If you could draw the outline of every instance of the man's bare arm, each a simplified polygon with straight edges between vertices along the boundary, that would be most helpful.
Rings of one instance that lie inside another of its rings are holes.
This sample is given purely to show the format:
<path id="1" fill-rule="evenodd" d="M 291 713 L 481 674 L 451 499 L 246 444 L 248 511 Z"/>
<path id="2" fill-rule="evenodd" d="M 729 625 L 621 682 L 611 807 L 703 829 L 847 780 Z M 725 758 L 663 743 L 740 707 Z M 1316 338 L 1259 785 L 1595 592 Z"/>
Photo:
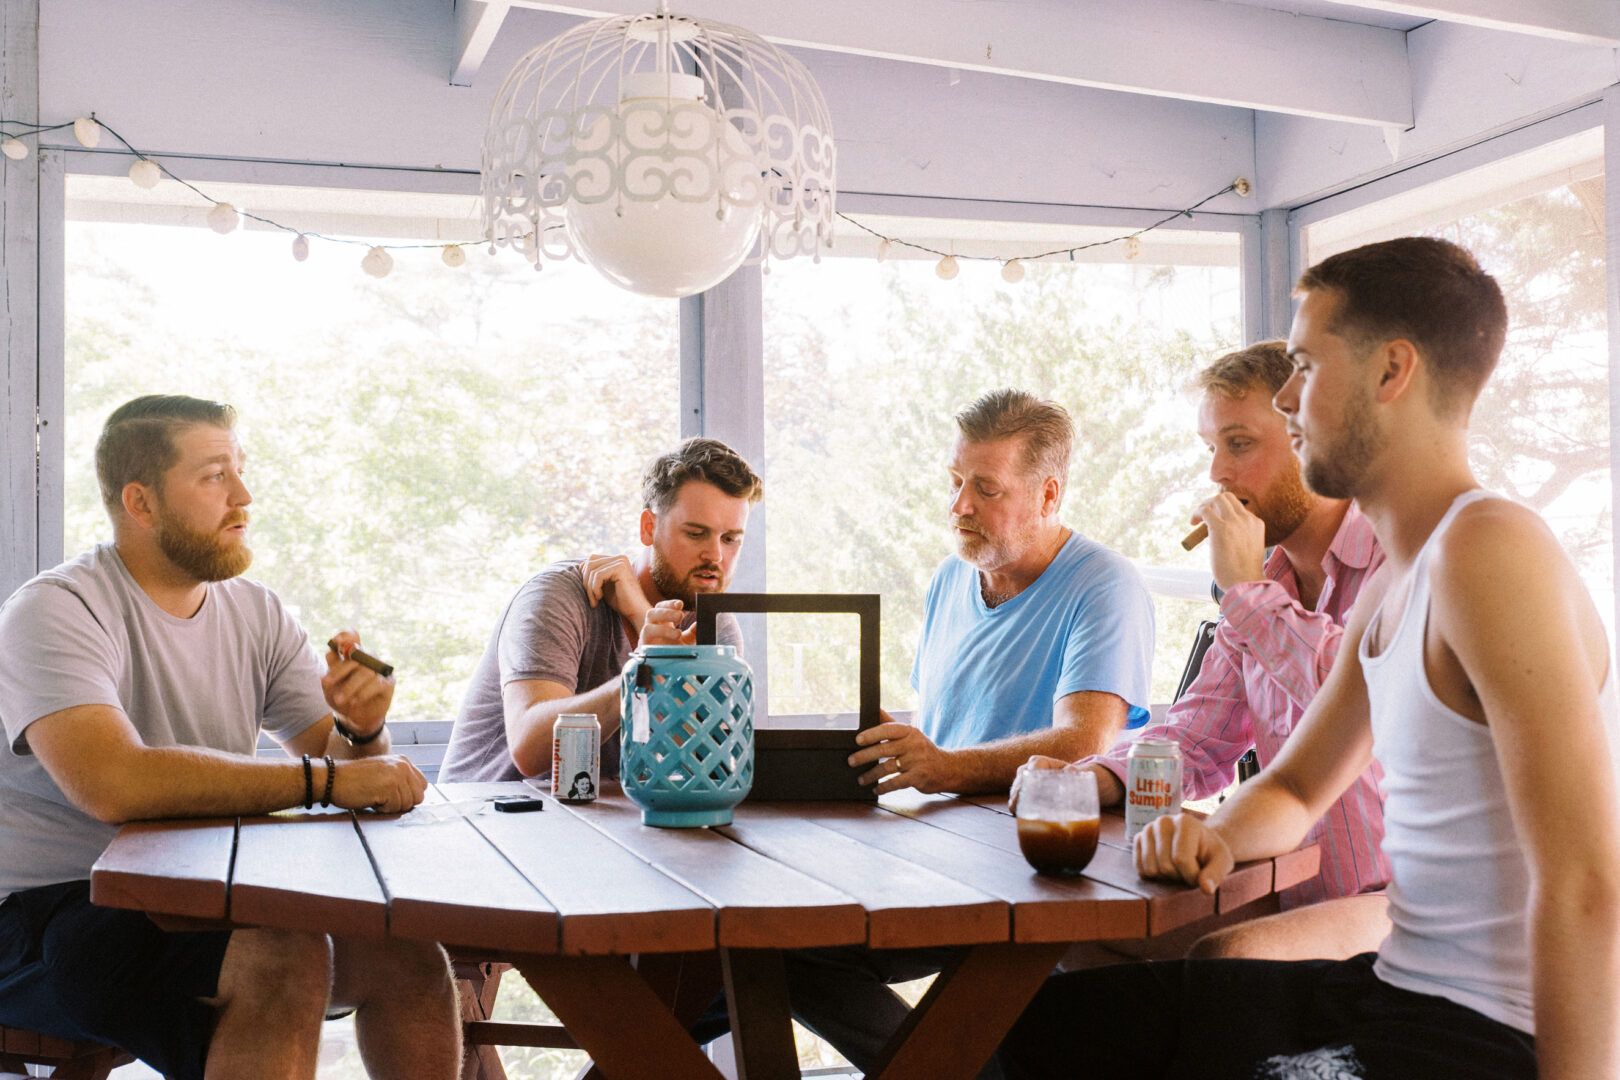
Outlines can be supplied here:
<path id="1" fill-rule="evenodd" d="M 552 737 L 557 718 L 564 713 L 590 713 L 598 716 L 603 742 L 618 729 L 620 718 L 620 680 L 614 677 L 593 689 L 577 694 L 561 684 L 546 680 L 516 680 L 503 685 L 502 692 L 506 734 L 511 758 L 523 776 L 534 776 L 549 769 L 552 755 Z"/>
<path id="2" fill-rule="evenodd" d="M 1350 616 L 1334 667 L 1275 760 L 1255 778 L 1242 785 L 1206 823 L 1191 815 L 1160 818 L 1140 833 L 1136 842 L 1136 861 L 1142 876 L 1176 878 L 1212 891 L 1236 861 L 1275 856 L 1297 848 L 1310 828 L 1370 764 L 1372 741 L 1367 693 L 1359 660 L 1359 643 L 1385 592 L 1386 580 L 1381 569 L 1365 585 Z"/>
<path id="3" fill-rule="evenodd" d="M 1020 766 L 1037 754 L 1070 760 L 1099 753 L 1111 746 L 1125 726 L 1129 708 L 1124 699 L 1107 692 L 1083 691 L 1061 697 L 1054 707 L 1054 721 L 1051 729 L 999 740 L 979 746 L 952 750 L 941 750 L 919 730 L 909 725 L 890 722 L 860 733 L 857 740 L 865 748 L 849 758 L 852 766 L 874 765 L 860 780 L 866 784 L 877 783 L 879 793 L 912 786 L 923 792 L 984 793 L 1008 790 Z"/>
<path id="4" fill-rule="evenodd" d="M 106 705 L 85 705 L 60 711 L 35 721 L 25 732 L 29 746 L 56 784 L 79 809 L 110 825 L 148 818 L 219 816 L 264 813 L 304 803 L 305 779 L 301 761 L 267 760 L 200 747 L 148 747 L 122 711 Z M 406 810 L 420 801 L 426 784 L 419 771 L 403 758 L 385 757 L 345 764 L 334 776 L 334 804 L 355 809 Z M 325 788 L 324 763 L 314 769 L 314 796 L 318 800 Z"/>
<path id="5" fill-rule="evenodd" d="M 1497 499 L 1465 509 L 1445 535 L 1433 568 L 1430 639 L 1440 650 L 1427 658 L 1436 692 L 1446 699 L 1448 667 L 1456 663 L 1490 730 L 1513 823 L 1530 870 L 1529 926 L 1539 1075 L 1544 1078 L 1620 1076 L 1620 800 L 1598 698 L 1611 661 L 1605 631 L 1584 586 L 1553 536 L 1535 515 Z"/>

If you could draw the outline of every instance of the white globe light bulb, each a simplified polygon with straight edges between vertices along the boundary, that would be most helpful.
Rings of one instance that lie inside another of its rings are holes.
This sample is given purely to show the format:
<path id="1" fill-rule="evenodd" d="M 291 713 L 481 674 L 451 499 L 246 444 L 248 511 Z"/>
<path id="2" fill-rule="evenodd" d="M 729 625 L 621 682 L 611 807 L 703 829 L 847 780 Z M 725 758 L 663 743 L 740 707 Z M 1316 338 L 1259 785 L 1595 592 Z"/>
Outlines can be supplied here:
<path id="1" fill-rule="evenodd" d="M 369 275 L 379 279 L 386 277 L 391 271 L 393 267 L 393 260 L 391 256 L 384 248 L 377 246 L 370 249 L 361 261 L 361 269 Z"/>
<path id="2" fill-rule="evenodd" d="M 142 159 L 136 161 L 131 167 L 128 174 L 130 179 L 137 187 L 148 190 L 153 188 L 161 181 L 162 171 L 157 164 L 149 160 Z"/>
<path id="3" fill-rule="evenodd" d="M 463 266 L 466 261 L 466 253 L 460 245 L 447 245 L 443 250 L 441 258 L 445 265 L 453 268 Z"/>
<path id="4" fill-rule="evenodd" d="M 218 202 L 208 212 L 206 219 L 209 226 L 215 231 L 223 235 L 231 232 L 238 226 L 238 215 L 234 206 L 227 202 Z"/>
<path id="5" fill-rule="evenodd" d="M 958 277 L 959 267 L 955 256 L 947 255 L 941 258 L 936 266 L 936 274 L 940 279 L 948 281 Z"/>
<path id="6" fill-rule="evenodd" d="M 13 160 L 22 160 L 28 156 L 27 146 L 18 139 L 7 136 L 0 143 L 0 153 Z"/>
<path id="7" fill-rule="evenodd" d="M 308 239 L 304 234 L 298 234 L 292 242 L 292 254 L 296 262 L 303 262 L 308 258 L 310 249 Z"/>
<path id="8" fill-rule="evenodd" d="M 564 213 L 569 236 L 577 250 L 611 282 L 641 294 L 677 298 L 706 290 L 735 272 L 756 244 L 763 213 L 759 158 L 740 131 L 702 102 L 702 79 L 691 75 L 642 73 L 625 77 L 615 125 L 612 117 L 601 115 L 574 143 L 580 157 L 566 175 L 574 194 Z"/>
<path id="9" fill-rule="evenodd" d="M 86 148 L 94 148 L 98 146 L 100 138 L 100 125 L 95 121 L 87 117 L 78 117 L 73 122 L 73 131 L 76 139 Z"/>
<path id="10" fill-rule="evenodd" d="M 1025 270 L 1021 262 L 1015 259 L 1004 264 L 1001 273 L 1002 280 L 1010 284 L 1017 284 L 1025 278 Z"/>

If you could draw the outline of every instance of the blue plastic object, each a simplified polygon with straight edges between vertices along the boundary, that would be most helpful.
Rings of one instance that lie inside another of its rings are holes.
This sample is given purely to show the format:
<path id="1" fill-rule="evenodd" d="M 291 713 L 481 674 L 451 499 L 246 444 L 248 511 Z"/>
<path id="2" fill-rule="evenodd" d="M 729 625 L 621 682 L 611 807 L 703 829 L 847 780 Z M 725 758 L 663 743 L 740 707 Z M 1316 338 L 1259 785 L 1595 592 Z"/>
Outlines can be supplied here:
<path id="1" fill-rule="evenodd" d="M 753 682 L 751 670 L 730 645 L 662 645 L 639 648 L 626 662 L 621 683 L 621 783 L 626 794 L 641 808 L 644 825 L 690 827 L 730 824 L 734 807 L 747 795 L 753 784 L 754 761 Z"/>

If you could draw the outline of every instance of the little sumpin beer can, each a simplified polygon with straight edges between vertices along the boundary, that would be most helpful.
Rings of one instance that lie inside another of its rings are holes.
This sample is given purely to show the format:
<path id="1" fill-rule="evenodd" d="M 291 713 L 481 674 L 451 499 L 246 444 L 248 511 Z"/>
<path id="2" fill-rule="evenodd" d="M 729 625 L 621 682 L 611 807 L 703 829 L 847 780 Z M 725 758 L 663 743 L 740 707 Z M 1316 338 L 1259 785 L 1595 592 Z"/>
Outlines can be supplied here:
<path id="1" fill-rule="evenodd" d="M 1143 738 L 1132 743 L 1127 760 L 1126 811 L 1127 840 L 1133 840 L 1139 832 L 1155 819 L 1180 812 L 1182 804 L 1182 760 L 1179 744 L 1171 740 Z"/>
<path id="2" fill-rule="evenodd" d="M 568 803 L 592 802 L 596 797 L 599 780 L 600 724 L 594 714 L 560 714 L 555 724 L 553 734 L 552 795 L 560 801 Z"/>

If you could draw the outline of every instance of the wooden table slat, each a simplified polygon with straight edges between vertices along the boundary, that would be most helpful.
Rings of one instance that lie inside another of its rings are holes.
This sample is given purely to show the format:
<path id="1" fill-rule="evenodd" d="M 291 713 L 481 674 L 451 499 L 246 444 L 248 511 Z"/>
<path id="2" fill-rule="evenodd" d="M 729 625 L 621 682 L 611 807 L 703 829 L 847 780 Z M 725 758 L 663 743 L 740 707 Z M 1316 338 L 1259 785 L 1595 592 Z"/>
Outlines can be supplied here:
<path id="1" fill-rule="evenodd" d="M 315 810 L 241 819 L 229 905 L 229 918 L 240 924 L 305 930 L 339 928 L 347 936 L 380 939 L 387 935 L 387 903 L 350 812 Z"/>
<path id="2" fill-rule="evenodd" d="M 155 911 L 201 919 L 220 920 L 227 915 L 231 862 L 238 834 L 235 819 L 179 822 L 138 822 L 124 826 L 92 868 L 91 899 L 102 906 Z"/>
<path id="3" fill-rule="evenodd" d="M 1021 942 L 1063 942 L 1141 936 L 1147 932 L 1147 905 L 1144 898 L 1083 877 L 1060 878 L 1038 875 L 1021 856 L 988 844 L 963 842 L 963 838 L 907 816 L 855 805 L 835 803 L 804 803 L 781 807 L 818 824 L 933 869 L 1009 903 L 1012 910 L 1013 940 Z"/>
<path id="4" fill-rule="evenodd" d="M 1316 876 L 1320 871 L 1320 848 L 1314 844 L 1277 857 L 1274 861 L 1274 888 L 1279 891 L 1291 887 Z"/>
<path id="5" fill-rule="evenodd" d="M 717 947 L 715 908 L 709 902 L 593 828 L 547 794 L 545 811 L 513 814 L 494 813 L 467 819 L 554 906 L 560 924 L 558 950 L 567 955 L 589 954 L 698 951 Z M 538 792 L 508 784 L 446 783 L 437 786 L 446 797 L 457 800 L 523 790 L 530 795 Z"/>
<path id="6" fill-rule="evenodd" d="M 866 938 L 866 912 L 856 900 L 802 872 L 758 853 L 713 830 L 655 828 L 641 824 L 640 811 L 615 785 L 603 783 L 601 795 L 592 803 L 568 808 L 578 818 L 709 901 L 717 910 L 718 945 L 727 948 L 799 948 L 862 943 Z"/>
<path id="7" fill-rule="evenodd" d="M 389 903 L 389 929 L 391 936 L 435 940 L 456 946 L 541 953 L 552 952 L 558 948 L 558 918 L 554 906 L 463 816 L 418 825 L 409 815 L 357 815 L 357 823 L 370 852 Z M 430 806 L 440 802 L 437 792 Z"/>
<path id="8" fill-rule="evenodd" d="M 868 913 L 867 944 L 875 948 L 967 944 L 1010 939 L 1010 909 L 1007 903 L 935 871 L 768 805 L 745 803 L 738 807 L 734 824 L 717 830 L 749 848 L 801 870 L 858 900 Z"/>
<path id="9" fill-rule="evenodd" d="M 1141 896 L 1148 902 L 1148 933 L 1156 935 L 1216 913 L 1215 898 L 1173 883 L 1144 880 L 1137 874 L 1131 852 L 1102 843 L 1084 876 L 1120 890 Z M 917 796 L 913 793 L 898 799 L 886 795 L 881 803 L 885 808 L 969 838 L 1018 853 L 1015 821 L 1007 814 L 948 796 Z"/>

